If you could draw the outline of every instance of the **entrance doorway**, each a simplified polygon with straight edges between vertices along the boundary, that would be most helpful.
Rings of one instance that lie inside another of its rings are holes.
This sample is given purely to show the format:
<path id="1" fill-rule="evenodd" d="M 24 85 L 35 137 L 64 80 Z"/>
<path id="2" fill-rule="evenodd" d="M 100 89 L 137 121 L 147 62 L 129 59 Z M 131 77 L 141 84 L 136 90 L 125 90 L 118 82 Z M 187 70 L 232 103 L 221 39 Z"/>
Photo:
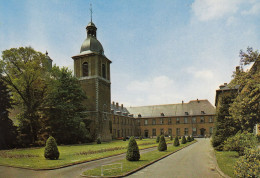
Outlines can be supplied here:
<path id="1" fill-rule="evenodd" d="M 206 129 L 202 128 L 200 130 L 200 135 L 204 136 L 205 134 Z"/>
<path id="2" fill-rule="evenodd" d="M 147 138 L 148 138 L 148 130 L 145 130 L 144 133 L 144 137 Z"/>

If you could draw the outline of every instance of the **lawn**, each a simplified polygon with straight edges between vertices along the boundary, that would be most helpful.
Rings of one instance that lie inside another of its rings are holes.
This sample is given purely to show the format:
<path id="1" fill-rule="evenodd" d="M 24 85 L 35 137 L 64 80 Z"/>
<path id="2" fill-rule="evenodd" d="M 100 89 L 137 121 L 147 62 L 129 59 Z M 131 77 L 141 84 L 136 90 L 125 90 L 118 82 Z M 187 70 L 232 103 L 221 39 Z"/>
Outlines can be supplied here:
<path id="1" fill-rule="evenodd" d="M 118 141 L 104 142 L 101 144 L 82 144 L 78 145 L 58 146 L 59 152 L 60 152 L 60 156 L 59 160 L 46 160 L 44 157 L 44 147 L 38 148 L 17 149 L 7 150 L 0 150 L 0 165 L 5 165 L 25 168 L 42 169 L 51 168 L 55 168 L 72 164 L 83 162 L 106 157 L 126 152 L 126 148 L 128 144 L 128 141 L 116 140 Z M 143 149 L 155 146 L 157 146 L 155 139 L 144 139 L 142 140 L 137 140 L 138 146 L 139 144 L 139 149 Z M 168 143 L 174 142 L 167 139 Z"/>
<path id="2" fill-rule="evenodd" d="M 233 151 L 217 151 L 215 152 L 219 168 L 223 171 L 222 172 L 231 177 L 235 177 L 233 173 L 234 171 L 234 166 L 236 161 L 238 160 L 239 156 L 237 152 Z"/>
<path id="3" fill-rule="evenodd" d="M 181 146 L 175 147 L 171 144 L 172 145 L 168 145 L 167 151 L 163 151 L 161 152 L 157 150 L 142 154 L 140 160 L 138 161 L 128 161 L 125 159 L 118 161 L 115 162 L 110 165 L 105 166 L 105 169 L 109 169 L 110 168 L 112 170 L 106 170 L 103 172 L 104 176 L 116 176 L 123 175 L 133 170 L 137 169 L 154 161 L 181 148 L 190 144 L 194 143 L 195 141 L 191 142 L 184 144 L 179 145 Z M 91 169 L 84 172 L 83 175 L 90 176 L 101 176 L 101 166 L 94 169 Z M 120 164 L 122 164 L 122 172 L 120 168 L 116 169 L 112 169 L 115 167 L 120 167 Z"/>

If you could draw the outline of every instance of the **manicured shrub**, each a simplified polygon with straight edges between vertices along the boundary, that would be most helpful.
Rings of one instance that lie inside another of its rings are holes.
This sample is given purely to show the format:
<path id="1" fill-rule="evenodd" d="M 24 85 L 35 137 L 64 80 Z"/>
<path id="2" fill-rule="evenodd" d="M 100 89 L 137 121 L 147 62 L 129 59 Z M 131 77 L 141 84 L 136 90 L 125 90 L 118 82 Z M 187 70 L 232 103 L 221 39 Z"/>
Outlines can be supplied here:
<path id="1" fill-rule="evenodd" d="M 159 134 L 156 139 L 156 143 L 159 143 L 160 139 L 160 138 Z"/>
<path id="2" fill-rule="evenodd" d="M 260 174 L 260 149 L 255 147 L 256 148 L 251 149 L 247 149 L 247 147 L 244 152 L 244 156 L 241 156 L 235 164 L 234 169 L 234 173 L 235 177 L 258 177 Z"/>
<path id="3" fill-rule="evenodd" d="M 128 161 L 138 161 L 140 158 L 140 154 L 139 149 L 134 137 L 132 136 L 129 141 L 128 147 L 127 151 L 126 158 Z"/>
<path id="4" fill-rule="evenodd" d="M 164 137 L 163 134 L 160 138 L 159 145 L 158 144 L 158 149 L 159 151 L 163 151 L 167 150 L 167 145 Z"/>
<path id="5" fill-rule="evenodd" d="M 58 150 L 57 144 L 55 140 L 52 136 L 50 136 L 47 141 L 46 144 L 44 152 L 44 156 L 46 159 L 55 160 L 53 159 L 58 159 L 60 154 Z"/>
<path id="6" fill-rule="evenodd" d="M 178 136 L 176 136 L 174 142 L 174 146 L 176 147 L 180 145 L 179 141 Z"/>
<path id="7" fill-rule="evenodd" d="M 184 144 L 188 143 L 187 142 L 185 136 L 183 136 L 182 139 L 181 143 Z"/>
<path id="8" fill-rule="evenodd" d="M 123 137 L 123 141 L 126 141 L 126 137 Z"/>
<path id="9" fill-rule="evenodd" d="M 191 137 L 191 141 L 194 141 L 194 137 L 192 135 Z"/>
<path id="10" fill-rule="evenodd" d="M 180 139 L 183 137 L 179 136 L 179 140 Z"/>
<path id="11" fill-rule="evenodd" d="M 142 140 L 144 138 L 141 136 L 140 135 L 139 140 Z"/>
<path id="12" fill-rule="evenodd" d="M 99 136 L 97 139 L 97 144 L 101 144 L 101 138 Z"/>
<path id="13" fill-rule="evenodd" d="M 257 144 L 257 140 L 255 135 L 253 133 L 249 133 L 243 132 L 245 133 L 238 132 L 236 135 L 229 138 L 224 142 L 224 150 L 227 151 L 234 151 L 238 152 L 239 156 L 245 155 L 244 154 L 245 147 L 246 148 L 253 148 Z"/>
<path id="14" fill-rule="evenodd" d="M 173 139 L 173 137 L 171 135 L 170 138 L 171 142 Z"/>
<path id="15" fill-rule="evenodd" d="M 187 137 L 187 142 L 191 142 L 192 141 L 190 136 Z"/>

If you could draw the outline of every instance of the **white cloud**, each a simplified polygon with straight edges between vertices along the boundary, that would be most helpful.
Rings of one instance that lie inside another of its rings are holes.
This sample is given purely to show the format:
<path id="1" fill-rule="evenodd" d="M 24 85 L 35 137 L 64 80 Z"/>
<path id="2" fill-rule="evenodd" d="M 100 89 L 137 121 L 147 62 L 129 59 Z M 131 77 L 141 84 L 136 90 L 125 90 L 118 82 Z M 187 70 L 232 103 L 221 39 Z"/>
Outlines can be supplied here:
<path id="1" fill-rule="evenodd" d="M 197 79 L 202 80 L 211 80 L 215 77 L 212 76 L 214 76 L 212 71 L 207 69 L 197 69 L 193 67 L 191 67 L 186 69 L 185 69 L 187 73 L 191 74 L 193 76 Z"/>
<path id="2" fill-rule="evenodd" d="M 247 15 L 254 15 L 259 14 L 260 10 L 260 3 L 256 3 L 252 5 L 252 7 L 248 10 L 246 10 L 242 11 L 242 14 Z"/>
<path id="3" fill-rule="evenodd" d="M 192 5 L 192 10 L 197 18 L 201 21 L 215 20 L 218 19 L 227 17 L 232 16 L 236 14 L 257 14 L 259 11 L 260 7 L 260 3 L 255 0 L 205 0 L 195 0 L 193 4 Z"/>

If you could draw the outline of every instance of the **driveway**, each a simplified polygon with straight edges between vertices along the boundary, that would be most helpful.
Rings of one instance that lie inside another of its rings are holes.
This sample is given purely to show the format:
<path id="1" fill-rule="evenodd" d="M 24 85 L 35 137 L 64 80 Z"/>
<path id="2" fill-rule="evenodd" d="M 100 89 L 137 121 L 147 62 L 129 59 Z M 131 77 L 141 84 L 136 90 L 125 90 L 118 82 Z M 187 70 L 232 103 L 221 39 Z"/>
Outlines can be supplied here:
<path id="1" fill-rule="evenodd" d="M 216 166 L 215 161 L 214 152 L 209 139 L 202 138 L 198 140 L 197 138 L 198 142 L 161 160 L 161 161 L 155 163 L 127 177 L 130 178 L 160 178 L 158 177 L 167 178 L 217 178 L 221 177 L 215 169 Z"/>

